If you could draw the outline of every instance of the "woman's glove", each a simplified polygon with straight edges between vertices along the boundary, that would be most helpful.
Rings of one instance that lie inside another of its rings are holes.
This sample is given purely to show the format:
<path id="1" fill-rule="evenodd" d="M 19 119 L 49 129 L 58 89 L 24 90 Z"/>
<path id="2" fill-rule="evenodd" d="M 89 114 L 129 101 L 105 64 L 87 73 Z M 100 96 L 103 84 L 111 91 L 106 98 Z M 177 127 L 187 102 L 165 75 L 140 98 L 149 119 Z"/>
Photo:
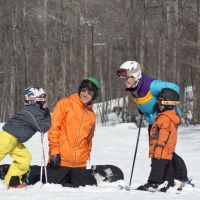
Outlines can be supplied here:
<path id="1" fill-rule="evenodd" d="M 61 159 L 60 154 L 58 154 L 50 156 L 50 166 L 53 168 L 57 168 L 61 162 Z"/>

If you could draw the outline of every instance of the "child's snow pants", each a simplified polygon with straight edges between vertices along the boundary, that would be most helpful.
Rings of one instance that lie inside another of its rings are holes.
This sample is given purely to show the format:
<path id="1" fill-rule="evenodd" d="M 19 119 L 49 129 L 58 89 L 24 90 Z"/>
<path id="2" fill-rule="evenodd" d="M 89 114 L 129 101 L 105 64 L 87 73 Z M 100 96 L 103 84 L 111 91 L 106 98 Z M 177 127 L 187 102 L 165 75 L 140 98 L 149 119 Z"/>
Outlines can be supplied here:
<path id="1" fill-rule="evenodd" d="M 5 131 L 1 131 L 0 134 L 0 161 L 3 160 L 6 155 L 10 155 L 13 159 L 14 160 L 12 164 L 10 166 L 4 181 L 4 184 L 7 186 L 11 185 L 9 186 L 17 185 L 22 183 L 22 176 L 28 172 L 32 158 L 31 154 L 25 146 L 17 140 L 17 138 Z"/>

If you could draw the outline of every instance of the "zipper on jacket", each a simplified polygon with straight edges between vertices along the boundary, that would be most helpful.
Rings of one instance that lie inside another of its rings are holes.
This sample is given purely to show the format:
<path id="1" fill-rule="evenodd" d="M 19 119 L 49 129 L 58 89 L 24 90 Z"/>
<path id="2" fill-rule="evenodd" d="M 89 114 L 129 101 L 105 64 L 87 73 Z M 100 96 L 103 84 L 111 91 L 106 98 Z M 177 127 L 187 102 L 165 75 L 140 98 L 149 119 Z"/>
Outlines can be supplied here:
<path id="1" fill-rule="evenodd" d="M 83 112 L 81 119 L 80 124 L 78 131 L 76 140 L 74 146 L 74 160 L 73 165 L 75 165 L 76 161 L 76 147 L 78 140 L 80 136 L 80 132 L 83 120 L 86 109 L 86 107 L 84 107 Z"/>

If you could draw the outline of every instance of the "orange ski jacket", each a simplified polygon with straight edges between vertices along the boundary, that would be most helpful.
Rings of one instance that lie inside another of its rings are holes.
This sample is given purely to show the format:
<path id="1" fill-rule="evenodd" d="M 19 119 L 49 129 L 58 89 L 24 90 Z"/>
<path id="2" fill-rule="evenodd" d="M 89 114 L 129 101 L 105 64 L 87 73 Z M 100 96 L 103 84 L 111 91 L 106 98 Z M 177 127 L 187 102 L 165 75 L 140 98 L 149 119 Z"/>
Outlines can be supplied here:
<path id="1" fill-rule="evenodd" d="M 92 139 L 94 135 L 96 116 L 92 109 L 92 105 L 86 106 L 76 93 L 69 96 L 60 100 L 57 104 L 53 112 L 52 117 L 52 124 L 50 129 L 48 133 L 49 146 L 50 150 L 49 154 L 51 155 L 60 154 L 61 158 L 61 166 L 68 167 L 86 167 L 87 160 L 88 160 L 90 155 L 92 144 Z"/>
<path id="2" fill-rule="evenodd" d="M 175 150 L 175 148 L 177 140 L 177 130 L 180 119 L 175 110 L 170 110 L 163 112 L 158 114 L 158 115 L 151 129 L 150 134 L 150 141 L 149 156 L 150 158 L 163 159 L 172 160 L 172 155 Z"/>

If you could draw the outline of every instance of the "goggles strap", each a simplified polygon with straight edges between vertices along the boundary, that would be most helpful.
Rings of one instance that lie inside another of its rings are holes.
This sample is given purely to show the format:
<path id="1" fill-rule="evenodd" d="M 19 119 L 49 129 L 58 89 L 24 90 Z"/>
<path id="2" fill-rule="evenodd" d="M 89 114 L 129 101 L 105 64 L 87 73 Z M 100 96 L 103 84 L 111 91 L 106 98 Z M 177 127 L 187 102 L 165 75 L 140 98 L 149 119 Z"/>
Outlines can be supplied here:
<path id="1" fill-rule="evenodd" d="M 160 100 L 162 106 L 163 105 L 171 105 L 175 106 L 179 104 L 181 102 L 177 101 L 168 101 Z"/>
<path id="2" fill-rule="evenodd" d="M 33 97 L 29 96 L 31 97 L 26 96 L 25 95 L 24 100 L 29 101 L 33 101 L 38 102 L 36 101 L 46 102 L 47 100 L 47 98 Z"/>

